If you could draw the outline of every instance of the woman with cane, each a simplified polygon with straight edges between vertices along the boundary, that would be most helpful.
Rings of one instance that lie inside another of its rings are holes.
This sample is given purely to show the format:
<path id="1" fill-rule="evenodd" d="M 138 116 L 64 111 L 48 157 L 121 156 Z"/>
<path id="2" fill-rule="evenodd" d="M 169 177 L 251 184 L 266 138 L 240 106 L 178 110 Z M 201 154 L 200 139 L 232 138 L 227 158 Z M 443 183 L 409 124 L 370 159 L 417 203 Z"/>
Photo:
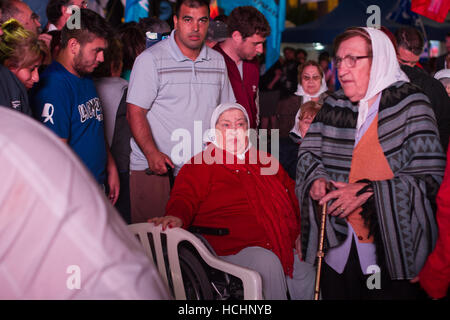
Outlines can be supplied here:
<path id="1" fill-rule="evenodd" d="M 435 117 L 427 99 L 418 88 L 410 84 L 409 80 L 399 67 L 393 46 L 389 39 L 382 31 L 371 28 L 350 28 L 335 39 L 335 63 L 343 90 L 330 95 L 315 118 L 301 144 L 297 169 L 296 191 L 301 207 L 302 246 L 306 262 L 314 262 L 317 254 L 320 220 L 316 207 L 328 204 L 325 230 L 327 251 L 325 255 L 320 282 L 322 299 L 417 299 L 420 295 L 420 286 L 410 281 L 416 277 L 436 242 L 437 228 L 433 212 L 433 202 L 445 169 L 445 159 L 439 139 Z M 373 270 L 378 270 L 379 284 L 374 287 L 367 284 Z M 327 191 L 329 183 L 336 189 Z"/>

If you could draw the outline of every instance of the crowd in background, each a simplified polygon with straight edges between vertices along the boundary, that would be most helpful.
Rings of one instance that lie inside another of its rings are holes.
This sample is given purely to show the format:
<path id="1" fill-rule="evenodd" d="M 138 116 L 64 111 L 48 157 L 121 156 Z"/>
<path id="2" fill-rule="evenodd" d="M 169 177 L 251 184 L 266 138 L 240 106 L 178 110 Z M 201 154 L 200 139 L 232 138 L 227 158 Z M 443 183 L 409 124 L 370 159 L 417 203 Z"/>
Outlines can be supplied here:
<path id="1" fill-rule="evenodd" d="M 217 253 L 232 262 L 257 270 L 262 274 L 265 297 L 275 299 L 312 299 L 317 231 L 317 203 L 329 202 L 328 258 L 325 271 L 323 299 L 392 298 L 417 299 L 420 295 L 417 282 L 434 298 L 445 297 L 449 281 L 449 166 L 445 164 L 450 134 L 450 32 L 446 38 L 446 53 L 425 64 L 420 59 L 425 45 L 422 34 L 415 28 L 400 28 L 393 33 L 386 29 L 355 28 L 336 38 L 333 53 L 321 52 L 317 60 L 308 59 L 306 50 L 285 47 L 279 60 L 269 68 L 265 67 L 264 42 L 271 32 L 267 19 L 253 7 L 238 7 L 228 16 L 221 15 L 210 21 L 208 1 L 192 0 L 177 1 L 173 31 L 167 22 L 152 17 L 112 26 L 80 0 L 49 0 L 47 7 L 48 25 L 41 26 L 38 16 L 21 0 L 0 0 L 0 105 L 26 114 L 51 130 L 74 151 L 127 224 L 150 221 L 181 228 L 198 223 L 212 227 L 228 226 L 232 232 L 218 241 L 213 237 L 209 239 Z M 194 133 L 194 121 L 202 121 L 202 129 L 220 130 L 203 145 L 212 153 L 229 152 L 240 165 L 183 165 L 204 148 L 198 151 L 195 140 L 188 143 L 194 152 L 178 161 L 170 153 L 176 146 L 170 135 L 178 128 Z M 252 152 L 262 157 L 246 137 L 248 130 L 257 129 L 279 129 L 270 139 L 279 139 L 279 172 L 267 178 L 257 172 L 266 166 L 258 160 L 257 164 L 247 163 Z M 355 284 L 367 280 L 367 260 L 382 267 L 384 292 L 377 296 Z M 80 28 L 68 28 L 68 20 L 77 9 L 81 13 Z M 261 230 L 248 232 L 256 222 Z M 234 130 L 232 141 L 227 130 Z"/>

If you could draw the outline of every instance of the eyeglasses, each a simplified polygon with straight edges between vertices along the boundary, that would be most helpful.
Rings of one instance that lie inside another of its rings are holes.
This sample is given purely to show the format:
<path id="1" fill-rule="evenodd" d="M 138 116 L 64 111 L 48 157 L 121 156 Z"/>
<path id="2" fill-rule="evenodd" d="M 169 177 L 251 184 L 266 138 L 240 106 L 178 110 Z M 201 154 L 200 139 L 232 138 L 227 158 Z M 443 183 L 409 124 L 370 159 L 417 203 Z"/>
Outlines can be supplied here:
<path id="1" fill-rule="evenodd" d="M 318 81 L 322 78 L 321 77 L 317 75 L 310 77 L 312 76 L 307 75 L 303 75 L 302 78 L 305 82 L 312 80 L 314 81 Z"/>
<path id="2" fill-rule="evenodd" d="M 373 56 L 356 56 L 348 55 L 343 58 L 337 57 L 335 59 L 335 64 L 336 68 L 340 68 L 343 60 L 345 63 L 346 67 L 351 68 L 355 67 L 357 60 L 358 60 L 366 58 L 370 58 Z"/>

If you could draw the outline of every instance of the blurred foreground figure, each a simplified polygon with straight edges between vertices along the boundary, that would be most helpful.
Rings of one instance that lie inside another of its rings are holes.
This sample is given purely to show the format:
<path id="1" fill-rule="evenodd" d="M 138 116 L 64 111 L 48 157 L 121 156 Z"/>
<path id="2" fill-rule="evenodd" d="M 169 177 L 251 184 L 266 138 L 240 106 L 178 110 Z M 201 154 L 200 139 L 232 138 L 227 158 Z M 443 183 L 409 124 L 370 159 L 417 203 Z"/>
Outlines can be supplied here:
<path id="1" fill-rule="evenodd" d="M 450 286 L 450 206 L 450 161 L 450 150 L 447 151 L 447 164 L 444 178 L 437 195 L 437 211 L 436 215 L 439 231 L 439 236 L 435 247 L 433 251 L 429 256 L 425 264 L 424 268 L 420 271 L 419 276 L 420 283 L 429 296 L 436 299 L 443 298 L 447 293 Z"/>
<path id="2" fill-rule="evenodd" d="M 0 299 L 170 299 L 167 290 L 156 269 L 146 256 L 120 217 L 98 187 L 95 181 L 68 146 L 37 122 L 17 112 L 0 107 L 0 181 L 0 266 Z"/>

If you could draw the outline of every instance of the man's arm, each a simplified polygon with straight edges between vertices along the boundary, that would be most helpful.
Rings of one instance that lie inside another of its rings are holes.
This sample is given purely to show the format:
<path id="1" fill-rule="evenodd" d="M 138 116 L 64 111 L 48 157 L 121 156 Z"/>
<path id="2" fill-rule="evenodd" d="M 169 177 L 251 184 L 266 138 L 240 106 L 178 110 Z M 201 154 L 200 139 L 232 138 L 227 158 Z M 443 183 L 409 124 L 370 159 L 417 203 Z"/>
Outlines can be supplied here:
<path id="1" fill-rule="evenodd" d="M 111 151 L 110 153 L 110 148 L 105 138 L 106 149 L 107 155 L 107 168 L 106 166 L 107 174 L 107 181 L 109 189 L 108 198 L 114 206 L 117 201 L 119 196 L 120 188 L 120 181 L 118 171 L 113 157 Z"/>
<path id="2" fill-rule="evenodd" d="M 141 150 L 144 154 L 148 162 L 150 170 L 158 174 L 165 174 L 167 171 L 166 164 L 168 164 L 173 168 L 175 168 L 170 158 L 165 154 L 159 151 L 154 141 L 150 126 L 146 117 L 148 110 L 127 102 L 127 117 L 133 137 Z"/>

